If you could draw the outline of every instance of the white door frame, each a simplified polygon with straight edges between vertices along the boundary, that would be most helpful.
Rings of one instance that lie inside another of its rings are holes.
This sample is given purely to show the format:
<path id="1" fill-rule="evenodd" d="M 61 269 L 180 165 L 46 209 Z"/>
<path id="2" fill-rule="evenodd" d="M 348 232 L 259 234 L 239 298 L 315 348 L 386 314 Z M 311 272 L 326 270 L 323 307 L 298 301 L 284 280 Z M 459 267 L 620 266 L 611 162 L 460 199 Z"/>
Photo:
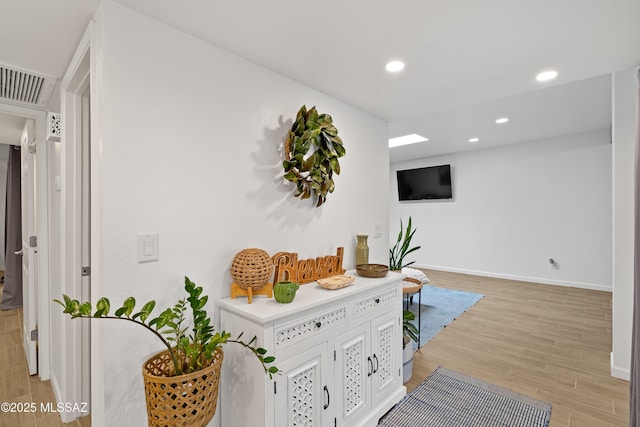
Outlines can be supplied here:
<path id="1" fill-rule="evenodd" d="M 38 234 L 38 256 L 37 271 L 33 272 L 37 275 L 37 307 L 32 308 L 37 312 L 38 332 L 38 375 L 43 380 L 48 380 L 50 376 L 50 308 L 52 299 L 50 293 L 49 246 L 49 211 L 48 182 L 48 148 L 46 139 L 47 119 L 46 112 L 39 110 L 23 107 L 11 104 L 0 103 L 0 113 L 18 116 L 34 120 L 35 124 L 36 158 L 36 188 L 38 189 L 36 197 L 36 218 Z"/>
<path id="2" fill-rule="evenodd" d="M 91 258 L 91 298 L 94 303 L 102 288 L 101 275 L 102 237 L 101 228 L 101 181 L 99 165 L 101 157 L 100 142 L 100 115 L 98 109 L 100 104 L 95 94 L 96 56 L 94 45 L 94 24 L 90 23 L 81 40 L 61 82 L 62 145 L 61 158 L 61 215 L 62 257 L 61 282 L 63 292 L 81 299 L 81 234 L 82 216 L 81 177 L 82 110 L 86 89 L 90 88 L 90 101 L 91 119 L 90 134 L 91 194 L 90 207 Z M 64 324 L 64 342 L 61 347 L 65 353 L 65 364 L 61 371 L 60 386 L 62 394 L 57 399 L 68 402 L 83 402 L 81 366 L 82 352 L 81 320 L 67 319 Z M 90 326 L 91 342 L 91 383 L 90 390 L 92 425 L 96 427 L 104 427 L 104 375 L 103 370 L 101 322 L 92 321 Z M 62 422 L 68 422 L 86 413 L 61 413 Z"/>
<path id="3" fill-rule="evenodd" d="M 87 77 L 84 93 L 80 94 L 81 104 L 82 135 L 81 140 L 81 162 L 81 211 L 80 220 L 81 262 L 82 268 L 89 266 L 89 274 L 81 276 L 81 296 L 83 301 L 91 300 L 91 278 L 90 269 L 91 263 L 90 250 L 90 135 L 90 81 Z M 92 321 L 81 321 L 82 330 L 81 347 L 81 371 L 83 375 L 81 379 L 81 402 L 88 403 L 87 407 L 90 412 L 91 406 L 90 388 L 91 384 L 90 365 L 90 348 L 91 338 L 90 329 Z"/>

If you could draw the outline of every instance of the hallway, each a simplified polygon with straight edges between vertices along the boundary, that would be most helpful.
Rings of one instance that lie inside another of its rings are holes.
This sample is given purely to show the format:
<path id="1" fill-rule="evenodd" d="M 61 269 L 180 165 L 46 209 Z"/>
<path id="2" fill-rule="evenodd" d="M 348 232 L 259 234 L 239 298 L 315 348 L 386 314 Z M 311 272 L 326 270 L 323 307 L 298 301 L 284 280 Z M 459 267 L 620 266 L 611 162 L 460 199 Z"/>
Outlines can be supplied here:
<path id="1" fill-rule="evenodd" d="M 22 320 L 22 309 L 16 309 L 0 312 L 0 369 L 2 373 L 0 381 L 0 403 L 9 402 L 23 405 L 30 409 L 35 406 L 36 412 L 13 413 L 0 411 L 0 427 L 58 427 L 62 426 L 81 427 L 90 427 L 91 423 L 90 416 L 68 423 L 62 423 L 59 414 L 55 412 L 44 412 L 40 409 L 55 408 L 55 398 L 49 381 L 42 381 L 36 376 L 29 376 L 21 338 Z M 14 410 L 21 407 L 14 405 Z"/>

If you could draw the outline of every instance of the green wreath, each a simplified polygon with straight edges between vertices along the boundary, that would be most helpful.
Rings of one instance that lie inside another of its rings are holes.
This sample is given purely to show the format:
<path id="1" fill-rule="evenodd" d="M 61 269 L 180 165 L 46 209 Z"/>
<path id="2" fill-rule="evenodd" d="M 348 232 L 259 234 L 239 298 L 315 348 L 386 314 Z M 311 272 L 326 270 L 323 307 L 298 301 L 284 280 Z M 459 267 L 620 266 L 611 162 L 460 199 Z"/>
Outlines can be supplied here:
<path id="1" fill-rule="evenodd" d="M 327 194 L 334 191 L 333 173 L 340 174 L 340 165 L 338 159 L 345 155 L 345 149 L 329 114 L 318 114 L 315 106 L 308 111 L 304 104 L 298 112 L 295 120 L 285 142 L 284 178 L 296 184 L 297 190 L 295 196 L 304 199 L 310 198 L 312 195 L 317 198 L 316 207 L 321 206 L 326 200 Z"/>

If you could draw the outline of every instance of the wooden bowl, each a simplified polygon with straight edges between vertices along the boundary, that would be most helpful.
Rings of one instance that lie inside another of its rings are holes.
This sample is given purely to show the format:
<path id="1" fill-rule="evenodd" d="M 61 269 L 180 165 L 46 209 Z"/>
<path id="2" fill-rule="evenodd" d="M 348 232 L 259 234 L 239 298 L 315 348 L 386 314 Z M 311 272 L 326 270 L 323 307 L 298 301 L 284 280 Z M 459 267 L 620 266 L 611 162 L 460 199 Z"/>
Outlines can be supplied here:
<path id="1" fill-rule="evenodd" d="M 361 264 L 356 266 L 356 271 L 361 277 L 376 278 L 385 277 L 389 271 L 389 267 L 385 265 L 379 264 Z"/>
<path id="2" fill-rule="evenodd" d="M 340 289 L 349 285 L 355 281 L 355 277 L 351 276 L 338 275 L 334 275 L 326 278 L 321 278 L 316 281 L 319 286 L 325 289 L 333 290 Z"/>

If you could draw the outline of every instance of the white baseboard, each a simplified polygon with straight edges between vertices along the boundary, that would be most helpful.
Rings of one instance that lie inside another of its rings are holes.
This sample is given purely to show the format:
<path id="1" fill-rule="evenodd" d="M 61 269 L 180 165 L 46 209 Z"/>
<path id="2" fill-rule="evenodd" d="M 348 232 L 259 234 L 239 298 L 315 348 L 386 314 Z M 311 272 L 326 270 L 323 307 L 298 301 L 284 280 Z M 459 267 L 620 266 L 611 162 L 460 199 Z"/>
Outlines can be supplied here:
<path id="1" fill-rule="evenodd" d="M 62 402 L 62 392 L 60 388 L 59 382 L 57 378 L 55 370 L 50 370 L 50 381 L 54 395 L 56 403 Z M 64 422 L 69 422 L 74 420 L 72 419 L 67 419 L 68 415 L 64 413 L 60 413 L 61 419 Z"/>
<path id="2" fill-rule="evenodd" d="M 50 381 L 55 398 L 56 404 L 65 403 L 61 398 L 62 392 L 60 388 L 60 384 L 57 378 L 55 370 L 50 370 Z M 59 413 L 62 423 L 69 423 L 77 419 L 73 412 L 67 411 L 60 411 Z"/>
<path id="3" fill-rule="evenodd" d="M 491 277 L 512 280 L 537 283 L 593 290 L 601 291 L 612 292 L 612 287 L 610 286 L 588 283 L 565 281 L 534 277 L 530 277 L 497 273 L 464 269 L 438 266 L 422 264 L 413 264 L 412 267 L 436 270 L 487 277 Z"/>
<path id="4" fill-rule="evenodd" d="M 60 402 L 61 400 L 61 392 L 55 371 L 51 370 L 50 375 L 50 381 L 56 402 Z"/>
<path id="5" fill-rule="evenodd" d="M 628 381 L 630 381 L 630 369 L 623 368 L 615 366 L 613 360 L 613 353 L 610 353 L 610 360 L 611 366 L 610 370 L 613 377 Z"/>

